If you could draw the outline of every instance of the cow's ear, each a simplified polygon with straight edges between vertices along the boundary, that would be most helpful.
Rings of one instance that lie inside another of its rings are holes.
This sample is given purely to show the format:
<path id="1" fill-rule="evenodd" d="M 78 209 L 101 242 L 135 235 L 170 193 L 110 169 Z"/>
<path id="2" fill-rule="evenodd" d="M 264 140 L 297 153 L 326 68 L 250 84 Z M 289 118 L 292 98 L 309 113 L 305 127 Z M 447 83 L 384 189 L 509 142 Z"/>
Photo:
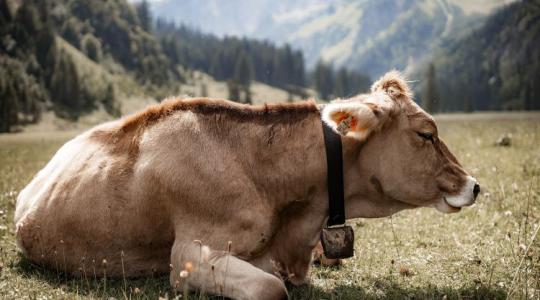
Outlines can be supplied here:
<path id="1" fill-rule="evenodd" d="M 410 99 L 412 96 L 411 90 L 402 74 L 398 70 L 394 70 L 387 73 L 374 83 L 371 88 L 371 92 L 377 92 L 382 91 L 388 94 L 392 99 L 397 100 L 403 97 Z"/>
<path id="2" fill-rule="evenodd" d="M 343 136 L 349 136 L 362 141 L 368 137 L 370 133 L 377 129 L 381 123 L 381 116 L 382 112 L 378 105 L 371 103 L 363 103 L 359 101 L 336 101 L 324 106 L 322 113 L 322 120 L 337 132 Z"/>

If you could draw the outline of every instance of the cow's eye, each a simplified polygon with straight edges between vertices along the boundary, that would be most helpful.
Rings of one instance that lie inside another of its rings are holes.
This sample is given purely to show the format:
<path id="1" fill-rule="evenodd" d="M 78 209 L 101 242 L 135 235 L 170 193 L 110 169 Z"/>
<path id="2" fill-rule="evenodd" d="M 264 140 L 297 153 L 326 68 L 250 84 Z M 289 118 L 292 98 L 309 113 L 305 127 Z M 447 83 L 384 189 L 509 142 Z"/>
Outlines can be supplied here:
<path id="1" fill-rule="evenodd" d="M 428 141 L 434 142 L 433 141 L 433 134 L 428 132 L 417 132 L 418 135 L 424 139 Z"/>

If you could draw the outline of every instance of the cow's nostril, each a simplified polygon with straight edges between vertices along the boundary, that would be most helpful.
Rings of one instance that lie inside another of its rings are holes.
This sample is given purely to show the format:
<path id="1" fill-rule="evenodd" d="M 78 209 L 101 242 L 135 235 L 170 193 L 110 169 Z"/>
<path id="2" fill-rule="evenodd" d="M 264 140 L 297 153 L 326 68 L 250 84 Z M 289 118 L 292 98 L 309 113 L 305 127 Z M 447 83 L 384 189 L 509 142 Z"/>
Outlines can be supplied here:
<path id="1" fill-rule="evenodd" d="M 480 188 L 479 184 L 475 184 L 473 190 L 474 198 L 476 199 L 477 197 L 480 192 Z"/>

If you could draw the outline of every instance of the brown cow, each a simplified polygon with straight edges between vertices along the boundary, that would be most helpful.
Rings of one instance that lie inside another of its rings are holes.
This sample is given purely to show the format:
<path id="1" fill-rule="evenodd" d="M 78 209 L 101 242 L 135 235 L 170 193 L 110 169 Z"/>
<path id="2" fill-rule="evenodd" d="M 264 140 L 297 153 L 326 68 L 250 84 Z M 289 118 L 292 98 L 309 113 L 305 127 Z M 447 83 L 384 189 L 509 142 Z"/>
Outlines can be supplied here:
<path id="1" fill-rule="evenodd" d="M 110 276 L 138 276 L 155 272 L 170 272 L 170 284 L 177 289 L 189 288 L 239 299 L 276 299 L 288 295 L 283 280 L 296 284 L 305 282 L 312 254 L 328 212 L 325 154 L 321 119 L 334 128 L 344 119 L 350 120 L 351 131 L 343 137 L 346 212 L 348 218 L 388 216 L 401 210 L 425 206 L 434 207 L 443 212 L 455 212 L 473 203 L 479 188 L 475 180 L 467 174 L 439 137 L 433 119 L 412 101 L 408 85 L 397 72 L 390 72 L 375 83 L 370 93 L 320 106 L 313 103 L 249 106 L 222 100 L 199 99 L 169 100 L 132 116 L 96 127 L 66 143 L 19 195 L 15 214 L 16 232 L 19 247 L 27 258 L 37 263 L 80 276 L 94 268 L 100 274 Z"/>

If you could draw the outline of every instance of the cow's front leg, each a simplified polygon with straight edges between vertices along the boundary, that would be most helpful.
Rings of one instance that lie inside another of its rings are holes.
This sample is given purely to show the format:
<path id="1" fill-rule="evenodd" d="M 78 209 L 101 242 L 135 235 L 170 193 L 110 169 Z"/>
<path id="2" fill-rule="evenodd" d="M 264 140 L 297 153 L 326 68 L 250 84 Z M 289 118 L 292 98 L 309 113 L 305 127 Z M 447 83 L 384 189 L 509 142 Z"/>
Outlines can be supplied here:
<path id="1" fill-rule="evenodd" d="M 237 299 L 286 299 L 288 295 L 284 283 L 279 278 L 260 269 L 245 261 L 231 255 L 224 251 L 213 250 L 197 241 L 184 242 L 177 239 L 172 247 L 171 260 L 172 268 L 170 276 L 170 281 L 173 288 L 177 290 L 182 291 L 186 285 L 190 289 Z"/>

